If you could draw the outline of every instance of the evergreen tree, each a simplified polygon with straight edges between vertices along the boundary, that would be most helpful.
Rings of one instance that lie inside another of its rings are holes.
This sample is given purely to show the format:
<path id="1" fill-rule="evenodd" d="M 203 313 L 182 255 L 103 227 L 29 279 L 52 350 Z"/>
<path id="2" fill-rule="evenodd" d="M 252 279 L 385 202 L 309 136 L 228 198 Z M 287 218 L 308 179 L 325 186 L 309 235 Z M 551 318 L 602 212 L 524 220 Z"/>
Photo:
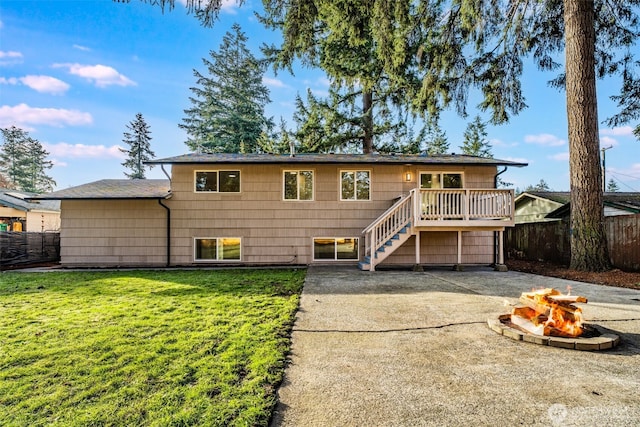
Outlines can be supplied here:
<path id="1" fill-rule="evenodd" d="M 532 185 L 527 186 L 524 191 L 526 192 L 533 191 L 541 192 L 548 191 L 552 191 L 548 184 L 546 183 L 544 179 L 540 179 L 539 183 Z"/>
<path id="2" fill-rule="evenodd" d="M 54 180 L 45 171 L 53 167 L 53 163 L 47 159 L 48 153 L 38 140 L 31 138 L 27 132 L 14 126 L 1 129 L 4 142 L 0 151 L 0 171 L 5 177 L 12 188 L 27 192 L 40 193 L 52 191 L 56 184 Z"/>
<path id="3" fill-rule="evenodd" d="M 460 148 L 464 154 L 481 157 L 493 158 L 491 151 L 492 147 L 486 138 L 487 138 L 486 124 L 481 120 L 480 116 L 476 116 L 473 121 L 468 124 L 464 134 L 463 144 Z"/>
<path id="4" fill-rule="evenodd" d="M 619 187 L 617 183 L 616 183 L 614 179 L 610 179 L 607 184 L 606 191 L 609 192 L 617 192 L 619 191 Z"/>
<path id="5" fill-rule="evenodd" d="M 193 70 L 198 87 L 191 87 L 194 96 L 189 98 L 193 107 L 184 111 L 186 116 L 179 126 L 187 132 L 189 137 L 186 143 L 191 150 L 197 152 L 205 152 L 248 153 L 257 151 L 257 142 L 262 132 L 270 129 L 273 125 L 272 120 L 265 117 L 264 108 L 270 101 L 269 92 L 262 82 L 263 66 L 246 47 L 247 38 L 238 24 L 234 24 L 231 31 L 227 32 L 217 52 L 210 51 L 211 61 L 203 59 L 208 75 Z"/>
<path id="6" fill-rule="evenodd" d="M 14 126 L 1 129 L 3 140 L 3 144 L 0 151 L 0 171 L 6 178 L 11 189 L 21 189 L 20 182 L 23 182 L 25 175 L 25 170 L 27 166 L 27 147 L 28 133 Z"/>
<path id="7" fill-rule="evenodd" d="M 152 159 L 155 155 L 150 146 L 151 139 L 149 126 L 141 113 L 137 113 L 135 119 L 125 126 L 129 130 L 124 132 L 123 137 L 123 141 L 129 148 L 120 148 L 120 151 L 127 155 L 127 159 L 121 164 L 127 169 L 131 171 L 131 173 L 124 172 L 129 179 L 145 179 L 145 167 L 144 162 Z"/>
<path id="8" fill-rule="evenodd" d="M 441 129 L 438 122 L 434 120 L 427 127 L 428 131 L 427 136 L 427 147 L 426 151 L 428 155 L 437 155 L 448 154 L 450 146 L 448 140 L 446 136 L 446 132 Z"/>
<path id="9" fill-rule="evenodd" d="M 270 134 L 265 131 L 260 136 L 257 141 L 258 151 L 263 153 L 278 154 L 285 154 L 290 153 L 292 144 L 294 144 L 294 140 L 291 135 L 291 133 L 287 128 L 286 122 L 281 116 L 280 126 L 279 131 L 273 134 Z M 298 150 L 294 146 L 294 149 Z"/>
<path id="10" fill-rule="evenodd" d="M 316 116 L 323 116 L 325 133 L 332 141 L 327 143 L 335 150 L 368 153 L 375 151 L 387 151 L 396 146 L 396 151 L 403 146 L 393 139 L 409 133 L 404 120 L 408 113 L 421 116 L 423 112 L 410 111 L 411 102 L 406 96 L 420 86 L 421 82 L 417 79 L 412 80 L 411 91 L 406 82 L 399 86 L 396 79 L 389 78 L 376 51 L 376 44 L 372 36 L 376 22 L 375 10 L 366 2 L 296 1 L 285 6 L 278 0 L 264 0 L 265 13 L 261 20 L 267 27 L 282 31 L 283 39 L 280 45 L 264 46 L 263 51 L 276 69 L 291 69 L 294 59 L 300 59 L 305 65 L 321 67 L 331 79 L 330 97 L 313 105 L 313 100 L 309 99 L 310 112 Z M 404 32 L 404 27 L 395 29 Z"/>

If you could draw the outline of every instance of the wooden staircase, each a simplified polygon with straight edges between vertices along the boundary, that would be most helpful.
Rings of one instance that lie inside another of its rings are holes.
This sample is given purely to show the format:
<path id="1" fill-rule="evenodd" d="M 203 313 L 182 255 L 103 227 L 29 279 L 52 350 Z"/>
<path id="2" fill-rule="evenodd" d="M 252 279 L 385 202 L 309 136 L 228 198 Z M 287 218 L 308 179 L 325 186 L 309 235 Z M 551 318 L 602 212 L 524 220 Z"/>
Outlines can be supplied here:
<path id="1" fill-rule="evenodd" d="M 375 271 L 375 266 L 383 261 L 407 241 L 415 232 L 413 227 L 415 190 L 412 190 L 408 196 L 403 196 L 391 207 L 363 231 L 365 238 L 365 257 L 358 265 L 361 270 L 370 271 Z"/>

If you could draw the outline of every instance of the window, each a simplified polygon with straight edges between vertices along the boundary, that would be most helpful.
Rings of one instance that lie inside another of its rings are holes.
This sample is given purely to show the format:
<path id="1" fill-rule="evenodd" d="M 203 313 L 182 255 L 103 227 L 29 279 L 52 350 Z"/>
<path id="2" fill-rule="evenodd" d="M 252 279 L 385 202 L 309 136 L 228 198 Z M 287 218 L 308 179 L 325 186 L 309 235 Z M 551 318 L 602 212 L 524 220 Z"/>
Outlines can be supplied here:
<path id="1" fill-rule="evenodd" d="M 241 238 L 194 238 L 194 259 L 197 261 L 239 261 L 241 258 Z"/>
<path id="2" fill-rule="evenodd" d="M 300 171 L 284 171 L 284 200 L 304 200 L 308 201 L 313 200 L 313 187 L 314 173 L 310 170 L 304 170 Z"/>
<path id="3" fill-rule="evenodd" d="M 232 193 L 236 193 L 240 192 L 240 171 L 236 170 L 232 171 L 219 171 L 195 171 L 195 192 L 209 192 Z"/>
<path id="4" fill-rule="evenodd" d="M 358 260 L 359 258 L 358 252 L 359 244 L 359 238 L 314 238 L 313 242 L 314 250 L 314 260 Z"/>
<path id="5" fill-rule="evenodd" d="M 341 191 L 341 200 L 351 200 L 355 201 L 366 200 L 370 200 L 370 171 L 361 170 L 361 171 L 340 171 Z"/>
<path id="6" fill-rule="evenodd" d="M 424 173 L 423 171 L 420 175 L 420 188 L 425 189 L 457 188 L 463 188 L 463 173 Z"/>

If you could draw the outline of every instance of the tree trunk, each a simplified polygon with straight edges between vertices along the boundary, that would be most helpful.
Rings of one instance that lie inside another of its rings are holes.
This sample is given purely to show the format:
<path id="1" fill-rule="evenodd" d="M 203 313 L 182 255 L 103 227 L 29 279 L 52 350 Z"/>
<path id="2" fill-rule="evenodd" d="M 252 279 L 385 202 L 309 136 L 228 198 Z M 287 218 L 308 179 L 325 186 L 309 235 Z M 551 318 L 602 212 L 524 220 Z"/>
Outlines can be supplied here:
<path id="1" fill-rule="evenodd" d="M 364 130 L 363 145 L 362 149 L 364 154 L 369 154 L 373 152 L 373 110 L 372 106 L 373 102 L 373 96 L 371 91 L 363 91 L 363 126 Z"/>
<path id="2" fill-rule="evenodd" d="M 571 200 L 570 238 L 571 244 L 571 268 L 586 271 L 602 271 L 610 268 L 604 224 L 598 127 L 595 64 L 594 53 L 595 49 L 594 6 L 593 0 L 564 0 L 565 45 L 566 53 L 566 90 L 567 102 Z"/>

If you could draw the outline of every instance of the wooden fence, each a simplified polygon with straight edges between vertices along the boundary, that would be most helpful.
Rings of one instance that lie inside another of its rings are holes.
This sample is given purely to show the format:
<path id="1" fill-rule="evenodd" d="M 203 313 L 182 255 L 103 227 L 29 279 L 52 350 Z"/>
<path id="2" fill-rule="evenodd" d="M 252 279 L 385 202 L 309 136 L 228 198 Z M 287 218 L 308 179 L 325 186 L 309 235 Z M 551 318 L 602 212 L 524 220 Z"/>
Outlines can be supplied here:
<path id="1" fill-rule="evenodd" d="M 56 232 L 39 233 L 37 232 L 8 232 L 0 231 L 0 269 L 8 268 L 23 264 L 30 264 L 48 262 L 56 262 L 60 260 L 60 233 Z"/>
<path id="2" fill-rule="evenodd" d="M 570 260 L 569 223 L 565 221 L 556 221 L 552 222 L 524 223 L 505 230 L 505 250 L 508 258 L 518 258 L 532 260 L 546 261 L 568 265 Z M 634 215 L 613 216 L 605 218 L 605 229 L 607 236 L 610 259 L 614 267 L 629 271 L 640 271 L 640 214 Z"/>

